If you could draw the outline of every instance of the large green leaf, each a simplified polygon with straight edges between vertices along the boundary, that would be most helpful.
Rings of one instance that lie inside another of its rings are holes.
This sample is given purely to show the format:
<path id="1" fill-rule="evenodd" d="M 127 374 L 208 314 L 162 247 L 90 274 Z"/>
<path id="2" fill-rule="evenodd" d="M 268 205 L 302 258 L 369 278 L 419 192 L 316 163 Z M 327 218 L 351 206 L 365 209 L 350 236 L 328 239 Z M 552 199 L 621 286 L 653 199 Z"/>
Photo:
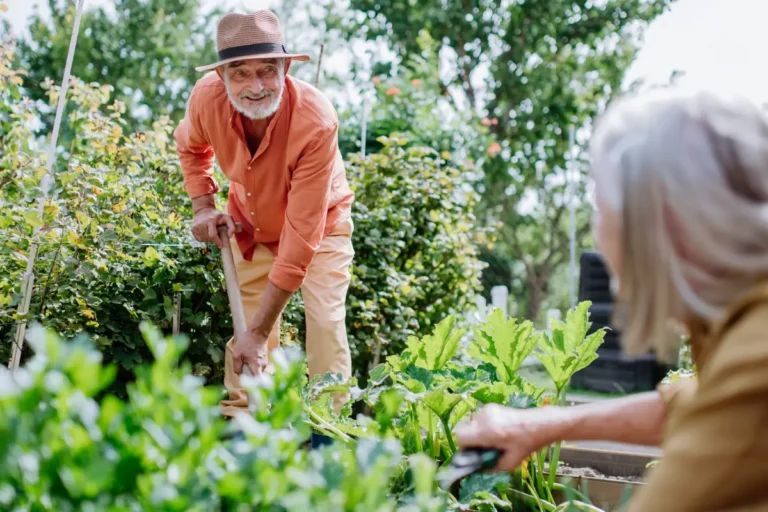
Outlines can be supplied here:
<path id="1" fill-rule="evenodd" d="M 426 395 L 423 399 L 423 403 L 433 411 L 441 420 L 446 421 L 450 418 L 451 414 L 454 409 L 463 399 L 460 395 L 453 394 L 443 389 L 436 389 Z"/>
<path id="2" fill-rule="evenodd" d="M 459 343 L 466 330 L 455 328 L 456 319 L 452 316 L 448 316 L 437 325 L 432 333 L 420 339 L 413 336 L 408 339 L 407 345 L 410 352 L 417 355 L 416 365 L 429 370 L 439 370 L 443 368 L 449 360 L 453 358 L 459 347 Z"/>
<path id="3" fill-rule="evenodd" d="M 565 322 L 553 319 L 551 333 L 544 333 L 538 336 L 538 349 L 535 354 L 547 370 L 558 390 L 563 389 L 574 374 L 587 366 L 597 358 L 597 350 L 603 342 L 605 332 L 601 329 L 586 337 L 591 324 L 588 319 L 591 302 L 585 301 L 578 304 L 575 309 L 569 310 Z"/>
<path id="4" fill-rule="evenodd" d="M 528 320 L 518 325 L 517 320 L 513 318 L 506 320 L 502 310 L 496 309 L 488 317 L 484 323 L 475 330 L 475 337 L 469 348 L 469 354 L 476 359 L 492 364 L 495 368 L 499 379 L 504 382 L 511 384 L 516 374 L 526 357 L 530 355 L 536 344 L 536 339 L 533 335 L 533 324 Z"/>

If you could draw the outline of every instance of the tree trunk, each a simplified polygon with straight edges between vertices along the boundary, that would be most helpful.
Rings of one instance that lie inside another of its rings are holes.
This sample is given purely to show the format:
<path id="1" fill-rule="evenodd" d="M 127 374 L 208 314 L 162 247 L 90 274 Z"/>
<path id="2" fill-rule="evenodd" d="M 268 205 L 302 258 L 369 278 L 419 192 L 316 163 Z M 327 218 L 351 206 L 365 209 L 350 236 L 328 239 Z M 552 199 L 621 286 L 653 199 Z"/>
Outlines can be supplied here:
<path id="1" fill-rule="evenodd" d="M 536 323 L 539 315 L 540 308 L 544 298 L 544 293 L 541 289 L 538 283 L 538 280 L 530 277 L 527 281 L 528 295 L 528 300 L 526 318 Z"/>

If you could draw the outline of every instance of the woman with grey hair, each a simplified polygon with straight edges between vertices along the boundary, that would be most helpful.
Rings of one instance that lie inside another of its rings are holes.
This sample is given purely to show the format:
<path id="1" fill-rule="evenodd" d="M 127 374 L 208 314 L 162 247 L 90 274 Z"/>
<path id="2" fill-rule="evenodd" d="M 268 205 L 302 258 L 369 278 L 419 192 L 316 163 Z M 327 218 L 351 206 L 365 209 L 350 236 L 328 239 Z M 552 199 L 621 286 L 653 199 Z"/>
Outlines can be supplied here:
<path id="1" fill-rule="evenodd" d="M 668 90 L 620 100 L 611 106 L 597 126 L 590 146 L 596 205 L 593 226 L 597 244 L 618 284 L 617 301 L 622 308 L 623 347 L 629 355 L 653 351 L 666 361 L 675 358 L 681 325 L 689 336 L 697 378 L 680 380 L 647 393 L 580 406 L 519 410 L 490 405 L 456 429 L 458 444 L 465 448 L 495 448 L 503 451 L 498 470 L 514 470 L 529 455 L 552 442 L 574 440 L 602 440 L 663 446 L 663 458 L 648 474 L 647 483 L 628 503 L 631 512 L 724 511 L 768 510 L 768 264 L 768 121 L 757 107 L 742 99 L 722 97 L 708 92 L 685 94 Z"/>

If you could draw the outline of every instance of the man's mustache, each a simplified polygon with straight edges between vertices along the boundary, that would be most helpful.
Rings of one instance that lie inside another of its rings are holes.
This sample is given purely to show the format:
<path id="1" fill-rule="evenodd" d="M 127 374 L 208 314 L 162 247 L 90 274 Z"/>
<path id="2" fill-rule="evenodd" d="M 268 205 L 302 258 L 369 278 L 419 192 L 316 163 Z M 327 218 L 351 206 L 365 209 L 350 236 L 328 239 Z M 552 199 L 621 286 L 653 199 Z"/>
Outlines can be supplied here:
<path id="1" fill-rule="evenodd" d="M 259 94 L 254 93 L 246 91 L 240 94 L 239 97 L 241 100 L 244 99 L 259 100 L 271 96 L 273 92 L 265 91 Z"/>

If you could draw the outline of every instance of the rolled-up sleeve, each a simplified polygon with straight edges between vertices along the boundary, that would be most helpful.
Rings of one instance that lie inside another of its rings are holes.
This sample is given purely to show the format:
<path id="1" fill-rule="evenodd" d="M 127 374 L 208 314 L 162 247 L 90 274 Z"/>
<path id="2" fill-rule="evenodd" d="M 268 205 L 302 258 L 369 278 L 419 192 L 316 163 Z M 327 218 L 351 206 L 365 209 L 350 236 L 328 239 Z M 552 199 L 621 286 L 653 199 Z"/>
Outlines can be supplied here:
<path id="1" fill-rule="evenodd" d="M 699 371 L 697 388 L 694 381 L 680 382 L 662 393 L 672 406 L 667 421 L 662 460 L 650 471 L 647 484 L 632 501 L 628 510 L 632 512 L 663 511 L 710 511 L 763 510 L 766 504 L 765 484 L 768 480 L 768 364 L 768 340 L 765 333 L 768 307 L 761 307 L 741 320 L 722 340 L 708 359 L 708 364 Z"/>
<path id="2" fill-rule="evenodd" d="M 196 87 L 191 93 L 185 116 L 181 121 L 174 132 L 174 136 L 176 143 L 184 180 L 185 189 L 192 200 L 205 195 L 217 193 L 220 189 L 213 176 L 214 172 L 214 152 L 211 146 L 204 136 L 200 113 L 201 102 L 205 101 L 204 91 Z"/>
<path id="3" fill-rule="evenodd" d="M 322 241 L 325 228 L 330 197 L 331 182 L 338 149 L 338 125 L 334 124 L 333 128 L 328 128 L 318 134 L 300 157 L 292 175 L 284 225 L 281 234 L 278 253 L 269 276 L 272 283 L 282 290 L 294 292 L 300 288 L 306 276 L 307 269 Z"/>

